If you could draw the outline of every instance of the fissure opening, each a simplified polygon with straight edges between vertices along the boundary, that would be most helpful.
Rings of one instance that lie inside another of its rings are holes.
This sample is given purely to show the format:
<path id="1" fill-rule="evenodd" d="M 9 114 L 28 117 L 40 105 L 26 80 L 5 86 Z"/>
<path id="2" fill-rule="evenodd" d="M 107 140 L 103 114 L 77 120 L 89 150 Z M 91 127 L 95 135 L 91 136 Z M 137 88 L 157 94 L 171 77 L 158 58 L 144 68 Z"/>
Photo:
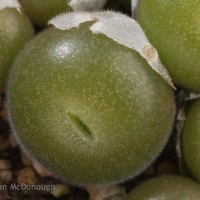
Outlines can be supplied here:
<path id="1" fill-rule="evenodd" d="M 78 130 L 79 134 L 80 132 L 81 134 L 80 136 L 84 137 L 81 139 L 85 140 L 88 139 L 86 140 L 90 139 L 88 140 L 94 140 L 94 135 L 90 128 L 88 126 L 81 118 L 74 114 L 70 113 L 68 113 L 69 116 L 75 129 Z"/>

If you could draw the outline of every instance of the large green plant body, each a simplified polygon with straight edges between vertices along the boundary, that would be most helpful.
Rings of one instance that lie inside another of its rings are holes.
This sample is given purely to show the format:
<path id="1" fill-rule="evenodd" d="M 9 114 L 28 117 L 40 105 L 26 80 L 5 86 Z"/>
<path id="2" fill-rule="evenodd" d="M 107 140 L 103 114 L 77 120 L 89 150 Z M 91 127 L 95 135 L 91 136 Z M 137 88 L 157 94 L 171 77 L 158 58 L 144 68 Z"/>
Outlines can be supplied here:
<path id="1" fill-rule="evenodd" d="M 47 168 L 58 176 L 76 185 L 114 183 L 123 181 L 136 175 L 146 168 L 157 156 L 163 148 L 169 136 L 172 126 L 174 114 L 174 101 L 172 89 L 147 63 L 137 52 L 117 43 L 103 34 L 93 34 L 89 29 L 92 22 L 83 24 L 78 27 L 63 31 L 53 27 L 40 34 L 28 44 L 17 60 L 11 72 L 8 89 L 8 103 L 10 119 L 12 127 L 23 147 L 34 158 Z"/>

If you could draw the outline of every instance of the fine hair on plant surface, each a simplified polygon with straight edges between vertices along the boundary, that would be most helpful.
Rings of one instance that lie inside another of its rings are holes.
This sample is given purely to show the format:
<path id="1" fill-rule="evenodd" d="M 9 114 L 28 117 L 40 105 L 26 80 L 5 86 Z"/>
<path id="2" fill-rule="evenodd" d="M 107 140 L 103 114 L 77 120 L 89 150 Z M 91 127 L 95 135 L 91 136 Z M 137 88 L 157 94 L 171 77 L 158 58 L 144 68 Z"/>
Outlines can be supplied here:
<path id="1" fill-rule="evenodd" d="M 150 44 L 137 23 L 132 19 L 122 14 L 111 12 L 96 12 L 92 13 L 84 12 L 72 12 L 55 17 L 49 21 L 50 28 L 39 34 L 31 41 L 27 45 L 16 60 L 10 75 L 7 92 L 10 121 L 14 131 L 24 149 L 45 167 L 56 175 L 75 185 L 91 185 L 112 184 L 122 182 L 131 178 L 142 172 L 160 153 L 167 141 L 172 128 L 175 110 L 173 91 L 173 84 L 166 70 L 159 60 L 156 50 Z M 102 51 L 102 47 L 106 48 L 106 52 Z"/>

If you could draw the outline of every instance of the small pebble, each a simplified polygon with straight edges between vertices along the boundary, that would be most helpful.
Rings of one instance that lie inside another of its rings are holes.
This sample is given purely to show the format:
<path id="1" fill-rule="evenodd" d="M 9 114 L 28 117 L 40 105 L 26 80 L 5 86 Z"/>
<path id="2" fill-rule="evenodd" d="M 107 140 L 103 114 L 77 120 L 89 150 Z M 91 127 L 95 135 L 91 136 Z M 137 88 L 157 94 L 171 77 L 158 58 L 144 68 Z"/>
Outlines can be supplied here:
<path id="1" fill-rule="evenodd" d="M 69 186 L 62 184 L 55 184 L 55 189 L 52 190 L 51 193 L 54 197 L 59 198 L 64 195 L 68 193 L 70 189 Z"/>
<path id="2" fill-rule="evenodd" d="M 22 161 L 25 166 L 30 167 L 32 166 L 32 162 L 29 156 L 22 151 L 20 153 Z"/>
<path id="3" fill-rule="evenodd" d="M 17 180 L 18 184 L 22 184 L 23 183 L 29 185 L 36 185 L 38 182 L 38 178 L 36 173 L 33 169 L 29 167 L 26 167 L 21 170 L 20 171 L 17 177 Z"/>
<path id="4" fill-rule="evenodd" d="M 48 177 L 52 175 L 52 173 L 50 172 L 40 164 L 38 162 L 34 162 L 33 165 L 33 167 L 40 176 L 44 177 Z"/>
<path id="5" fill-rule="evenodd" d="M 8 149 L 10 145 L 9 140 L 1 135 L 0 136 L 0 151 L 4 151 Z"/>
<path id="6" fill-rule="evenodd" d="M 13 174 L 12 171 L 8 170 L 3 170 L 1 171 L 0 172 L 0 179 L 7 184 L 10 182 L 11 182 Z"/>
<path id="7" fill-rule="evenodd" d="M 124 200 L 126 197 L 126 192 L 124 187 L 120 186 L 100 186 L 98 187 L 88 187 L 86 188 L 90 196 L 89 200 L 105 200 L 103 199 L 110 200 Z"/>
<path id="8" fill-rule="evenodd" d="M 16 138 L 13 133 L 9 133 L 9 141 L 12 148 L 14 148 L 18 146 L 19 144 Z"/>
<path id="9" fill-rule="evenodd" d="M 4 121 L 8 121 L 8 118 L 6 109 L 2 109 L 0 112 L 0 116 Z"/>
<path id="10" fill-rule="evenodd" d="M 9 191 L 4 189 L 3 188 L 0 192 L 0 200 L 13 200 L 9 194 Z M 0 182 L 0 185 L 3 186 L 3 182 Z"/>
<path id="11" fill-rule="evenodd" d="M 9 160 L 4 159 L 0 159 L 0 170 L 6 170 L 11 168 L 11 164 Z"/>

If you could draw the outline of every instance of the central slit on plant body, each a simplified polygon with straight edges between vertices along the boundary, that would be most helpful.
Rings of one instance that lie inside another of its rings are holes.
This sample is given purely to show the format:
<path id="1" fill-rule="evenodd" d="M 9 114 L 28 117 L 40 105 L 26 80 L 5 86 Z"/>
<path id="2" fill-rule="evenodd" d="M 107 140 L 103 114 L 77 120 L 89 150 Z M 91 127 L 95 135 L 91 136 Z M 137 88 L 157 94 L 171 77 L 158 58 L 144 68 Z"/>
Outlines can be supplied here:
<path id="1" fill-rule="evenodd" d="M 94 140 L 94 135 L 91 130 L 85 122 L 76 115 L 71 113 L 70 111 L 68 114 L 68 115 L 72 123 L 72 124 L 76 130 L 78 130 L 79 133 L 81 133 L 80 137 L 81 136 L 83 140 Z"/>

